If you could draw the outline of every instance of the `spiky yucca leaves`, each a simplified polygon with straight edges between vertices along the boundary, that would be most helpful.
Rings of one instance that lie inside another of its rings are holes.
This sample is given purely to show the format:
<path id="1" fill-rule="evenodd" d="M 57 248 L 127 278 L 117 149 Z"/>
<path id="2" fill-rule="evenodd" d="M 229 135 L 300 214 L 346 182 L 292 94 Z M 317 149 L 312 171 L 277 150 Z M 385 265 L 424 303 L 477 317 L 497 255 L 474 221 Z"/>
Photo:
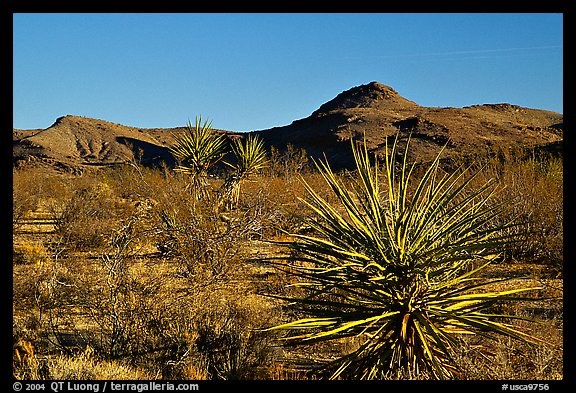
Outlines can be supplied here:
<path id="1" fill-rule="evenodd" d="M 191 175 L 192 189 L 198 196 L 202 196 L 206 188 L 208 170 L 224 156 L 226 152 L 226 140 L 223 135 L 219 135 L 211 128 L 212 122 L 206 120 L 203 124 L 201 116 L 196 118 L 194 127 L 189 121 L 184 134 L 175 136 L 175 144 L 169 150 L 179 163 L 175 170 Z"/>
<path id="2" fill-rule="evenodd" d="M 237 139 L 233 140 L 232 145 L 232 150 L 236 158 L 237 164 L 229 164 L 237 172 L 244 177 L 249 176 L 266 167 L 268 161 L 262 138 L 257 135 L 248 134 L 245 138 Z"/>
<path id="3" fill-rule="evenodd" d="M 324 369 L 333 378 L 375 379 L 380 378 L 455 378 L 458 368 L 451 356 L 451 350 L 458 342 L 458 336 L 464 334 L 479 334 L 491 337 L 498 334 L 529 342 L 537 342 L 536 338 L 514 328 L 510 323 L 512 316 L 491 314 L 490 307 L 496 302 L 504 300 L 521 300 L 519 294 L 537 288 L 525 288 L 496 292 L 485 287 L 501 280 L 480 280 L 474 276 L 488 265 L 500 247 L 513 239 L 502 235 L 503 226 L 493 226 L 493 218 L 501 213 L 503 206 L 490 206 L 488 202 L 495 189 L 490 182 L 475 190 L 467 190 L 474 176 L 466 167 L 449 174 L 442 172 L 439 165 L 440 153 L 426 171 L 420 181 L 410 186 L 414 167 L 407 164 L 407 149 L 402 162 L 396 163 L 397 139 L 391 150 L 386 145 L 385 184 L 381 189 L 378 165 L 371 166 L 366 146 L 360 148 L 352 146 L 357 168 L 357 178 L 354 187 L 345 187 L 326 162 L 316 165 L 341 206 L 333 206 L 306 184 L 309 200 L 304 201 L 313 214 L 306 221 L 317 235 L 292 234 L 294 240 L 281 243 L 291 248 L 290 262 L 272 260 L 281 269 L 298 278 L 299 285 L 306 290 L 307 296 L 300 298 L 282 298 L 309 317 L 270 328 L 292 330 L 293 334 L 286 339 L 287 343 L 301 344 L 355 337 L 360 344 L 356 350 L 328 364 Z M 480 263 L 479 267 L 472 268 L 471 262 Z"/>
<path id="4" fill-rule="evenodd" d="M 233 168 L 232 172 L 227 178 L 223 186 L 224 199 L 233 205 L 237 205 L 239 197 L 240 189 L 242 182 L 249 178 L 249 177 L 267 166 L 268 160 L 264 146 L 263 140 L 257 135 L 248 134 L 245 138 L 237 139 L 233 140 L 231 147 L 237 162 L 235 164 L 224 162 L 228 165 Z"/>

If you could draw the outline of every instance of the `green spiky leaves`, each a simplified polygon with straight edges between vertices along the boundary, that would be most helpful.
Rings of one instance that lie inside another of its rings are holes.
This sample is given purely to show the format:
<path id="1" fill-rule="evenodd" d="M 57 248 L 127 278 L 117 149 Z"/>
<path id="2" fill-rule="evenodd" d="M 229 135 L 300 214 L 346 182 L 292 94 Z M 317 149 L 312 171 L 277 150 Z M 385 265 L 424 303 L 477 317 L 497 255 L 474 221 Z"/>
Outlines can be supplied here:
<path id="1" fill-rule="evenodd" d="M 267 166 L 268 162 L 263 140 L 257 135 L 248 134 L 246 137 L 232 140 L 231 148 L 236 160 L 235 163 L 224 162 L 233 169 L 232 173 L 228 176 L 223 186 L 223 197 L 229 204 L 234 205 L 238 203 L 241 184 L 251 176 Z"/>
<path id="2" fill-rule="evenodd" d="M 538 340 L 508 324 L 512 316 L 491 314 L 490 308 L 498 301 L 521 299 L 520 294 L 536 288 L 525 288 L 503 291 L 489 291 L 489 286 L 497 281 L 480 280 L 475 275 L 488 265 L 503 245 L 515 240 L 503 234 L 506 226 L 492 224 L 504 208 L 489 203 L 494 188 L 491 182 L 473 190 L 470 186 L 475 176 L 468 168 L 461 168 L 451 173 L 444 173 L 440 167 L 441 151 L 417 182 L 413 180 L 415 166 L 407 163 L 409 140 L 402 161 L 398 162 L 398 140 L 390 149 L 387 144 L 384 172 L 380 173 L 378 163 L 371 165 L 366 145 L 352 146 L 358 173 L 352 185 L 345 185 L 325 161 L 315 164 L 339 203 L 332 205 L 307 184 L 308 199 L 304 201 L 312 214 L 303 220 L 313 229 L 313 235 L 291 234 L 293 240 L 281 243 L 292 249 L 288 265 L 283 261 L 272 262 L 296 278 L 307 296 L 288 299 L 293 307 L 309 316 L 273 328 L 293 331 L 287 338 L 287 343 L 298 344 L 343 339 L 354 337 L 358 343 L 358 348 L 325 366 L 331 378 L 377 379 L 389 376 L 408 377 L 454 378 L 458 369 L 451 356 L 452 349 L 457 343 L 457 337 L 463 334 L 502 335 L 525 341 Z M 472 262 L 481 265 L 473 269 Z"/>
<path id="3" fill-rule="evenodd" d="M 169 150 L 179 163 L 176 170 L 189 174 L 194 178 L 200 178 L 205 176 L 209 168 L 222 159 L 226 151 L 226 140 L 224 136 L 216 133 L 211 127 L 212 122 L 206 121 L 202 122 L 202 117 L 196 118 L 194 127 L 189 121 L 184 133 L 175 137 L 175 144 Z"/>
<path id="4" fill-rule="evenodd" d="M 237 162 L 234 164 L 226 163 L 233 168 L 238 177 L 244 178 L 253 174 L 266 167 L 268 161 L 263 141 L 260 137 L 256 135 L 248 134 L 245 138 L 233 140 L 231 147 Z"/>

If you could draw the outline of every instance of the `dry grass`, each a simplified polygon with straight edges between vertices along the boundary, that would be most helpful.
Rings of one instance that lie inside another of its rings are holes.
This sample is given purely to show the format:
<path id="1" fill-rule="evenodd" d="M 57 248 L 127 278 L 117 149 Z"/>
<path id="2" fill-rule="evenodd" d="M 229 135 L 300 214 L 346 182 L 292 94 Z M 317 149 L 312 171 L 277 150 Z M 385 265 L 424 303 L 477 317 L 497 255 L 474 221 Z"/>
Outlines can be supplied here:
<path id="1" fill-rule="evenodd" d="M 492 289 L 504 290 L 522 286 L 529 286 L 543 288 L 533 294 L 533 300 L 520 303 L 512 302 L 499 305 L 497 311 L 524 318 L 529 320 L 516 320 L 513 324 L 520 330 L 529 331 L 547 344 L 543 345 L 527 345 L 510 339 L 484 340 L 474 336 L 462 340 L 462 345 L 456 353 L 456 357 L 463 368 L 462 379 L 529 380 L 563 380 L 563 293 L 562 280 L 550 278 L 546 268 L 540 264 L 528 263 L 508 266 L 500 264 L 489 269 L 485 274 L 500 277 L 504 275 L 519 277 Z"/>
<path id="2" fill-rule="evenodd" d="M 96 357 L 94 351 L 91 347 L 87 347 L 86 349 L 72 356 L 67 356 L 61 355 L 50 358 L 46 364 L 46 366 L 49 371 L 49 379 L 60 380 L 136 380 L 143 379 L 148 380 L 155 379 L 153 375 L 145 373 L 142 369 L 138 369 L 131 366 L 114 361 L 103 360 Z"/>
<path id="3" fill-rule="evenodd" d="M 277 347 L 275 334 L 261 330 L 294 317 L 292 309 L 262 294 L 281 294 L 291 290 L 287 276 L 253 260 L 280 252 L 265 240 L 285 238 L 282 230 L 290 232 L 307 231 L 293 214 L 303 214 L 304 188 L 299 175 L 325 196 L 325 184 L 296 151 L 291 151 L 293 161 L 277 157 L 272 170 L 245 184 L 241 192 L 238 207 L 229 211 L 217 211 L 215 199 L 195 200 L 191 195 L 186 178 L 165 168 L 152 169 L 133 164 L 78 176 L 52 174 L 48 176 L 30 170 L 14 171 L 13 307 L 14 377 L 28 379 L 307 379 L 312 366 L 334 355 L 349 351 L 355 344 L 347 342 L 337 346 L 317 346 L 304 351 Z M 513 342 L 491 342 L 481 338 L 465 339 L 455 355 L 463 367 L 462 379 L 562 379 L 562 343 L 562 247 L 562 160 L 545 162 L 510 160 L 502 164 L 492 163 L 486 174 L 506 187 L 498 198 L 518 201 L 512 213 L 523 218 L 534 233 L 489 271 L 493 275 L 522 277 L 544 284 L 539 300 L 510 311 L 518 315 L 532 317 L 540 321 L 538 336 L 550 344 L 532 348 Z M 24 230 L 23 222 L 40 213 L 51 217 L 57 225 L 37 231 Z M 211 178 L 208 195 L 215 195 L 223 180 Z"/>

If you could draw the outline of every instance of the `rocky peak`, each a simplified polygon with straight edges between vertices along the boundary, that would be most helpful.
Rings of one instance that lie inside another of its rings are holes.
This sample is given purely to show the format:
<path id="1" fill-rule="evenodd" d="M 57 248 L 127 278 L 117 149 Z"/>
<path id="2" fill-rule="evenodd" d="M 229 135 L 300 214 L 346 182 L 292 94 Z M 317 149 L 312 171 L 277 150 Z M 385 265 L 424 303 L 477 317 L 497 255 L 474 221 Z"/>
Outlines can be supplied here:
<path id="1" fill-rule="evenodd" d="M 402 97 L 393 88 L 378 82 L 374 81 L 367 84 L 354 87 L 339 94 L 333 99 L 324 104 L 311 115 L 320 115 L 333 110 L 342 110 L 352 108 L 369 108 L 382 105 L 396 105 L 400 104 L 417 105 L 412 102 Z"/>

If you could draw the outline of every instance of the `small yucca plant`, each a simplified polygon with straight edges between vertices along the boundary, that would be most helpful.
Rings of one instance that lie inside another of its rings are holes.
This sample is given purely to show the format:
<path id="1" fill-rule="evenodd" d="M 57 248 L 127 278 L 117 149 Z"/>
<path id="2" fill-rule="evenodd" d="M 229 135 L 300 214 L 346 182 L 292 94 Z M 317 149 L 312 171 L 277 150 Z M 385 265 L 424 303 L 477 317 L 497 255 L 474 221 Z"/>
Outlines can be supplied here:
<path id="1" fill-rule="evenodd" d="M 175 136 L 175 144 L 169 150 L 179 163 L 175 170 L 191 175 L 192 188 L 200 197 L 207 186 L 207 173 L 210 168 L 223 158 L 226 152 L 226 140 L 224 136 L 218 134 L 211 128 L 212 122 L 207 120 L 202 123 L 202 118 L 197 116 L 194 127 L 189 121 L 185 132 L 181 135 Z"/>
<path id="2" fill-rule="evenodd" d="M 238 202 L 241 184 L 252 175 L 256 173 L 267 166 L 268 162 L 263 140 L 257 135 L 248 134 L 245 138 L 236 139 L 232 141 L 231 149 L 236 159 L 236 163 L 232 163 L 224 162 L 232 168 L 232 172 L 227 178 L 223 186 L 224 199 L 228 201 L 231 205 L 236 205 Z"/>
<path id="3" fill-rule="evenodd" d="M 305 221 L 314 231 L 314 235 L 292 234 L 294 240 L 280 243 L 292 249 L 290 261 L 272 259 L 272 263 L 294 276 L 307 295 L 303 297 L 287 298 L 295 309 L 305 313 L 308 317 L 270 328 L 292 330 L 293 334 L 286 337 L 287 343 L 301 344 L 355 337 L 359 348 L 324 366 L 331 378 L 375 379 L 384 378 L 454 378 L 459 368 L 450 355 L 461 334 L 478 334 L 490 337 L 497 334 L 528 342 L 537 342 L 536 338 L 516 329 L 509 323 L 513 316 L 492 314 L 491 307 L 497 301 L 522 299 L 517 294 L 537 288 L 526 288 L 503 291 L 489 291 L 486 286 L 501 281 L 480 279 L 474 276 L 489 264 L 501 246 L 514 240 L 502 234 L 503 225 L 498 226 L 491 224 L 504 208 L 487 203 L 495 189 L 490 181 L 478 189 L 468 190 L 474 176 L 467 167 L 448 174 L 440 170 L 440 153 L 413 187 L 411 181 L 414 167 L 407 164 L 407 143 L 403 161 L 397 164 L 397 138 L 390 152 L 386 144 L 385 185 L 381 190 L 379 164 L 371 166 L 366 145 L 360 148 L 352 146 L 357 168 L 357 178 L 353 187 L 346 187 L 325 162 L 315 164 L 339 202 L 339 206 L 333 206 L 305 183 L 310 199 L 304 201 L 312 213 Z"/>

